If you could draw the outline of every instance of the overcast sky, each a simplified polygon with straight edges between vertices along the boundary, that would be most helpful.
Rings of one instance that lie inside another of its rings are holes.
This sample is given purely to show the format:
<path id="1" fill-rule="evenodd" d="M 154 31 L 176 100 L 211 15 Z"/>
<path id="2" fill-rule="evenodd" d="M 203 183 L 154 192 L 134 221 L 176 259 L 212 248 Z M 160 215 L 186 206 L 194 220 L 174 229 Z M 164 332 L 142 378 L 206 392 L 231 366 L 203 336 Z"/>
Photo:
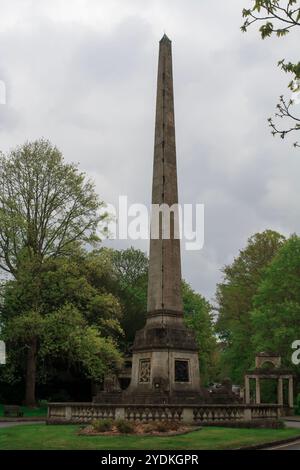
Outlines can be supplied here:
<path id="1" fill-rule="evenodd" d="M 173 43 L 173 55 L 179 194 L 182 203 L 205 203 L 205 247 L 199 252 L 182 250 L 183 275 L 197 291 L 212 299 L 224 264 L 230 263 L 253 233 L 269 228 L 288 234 L 299 231 L 300 153 L 288 143 L 271 137 L 265 120 L 272 114 L 279 95 L 286 92 L 287 78 L 276 66 L 278 59 L 297 59 L 297 30 L 287 38 L 261 41 L 255 29 L 245 35 L 240 32 L 242 8 L 251 4 L 250 0 L 75 0 L 0 0 L 0 80 L 6 83 L 7 105 L 0 104 L 0 150 L 6 151 L 18 144 L 43 136 L 59 147 L 67 161 L 74 161 L 95 180 L 97 190 L 103 200 L 115 204 L 120 194 L 128 195 L 129 201 L 150 204 L 158 43 L 165 30 Z M 140 243 L 109 241 L 110 247 L 125 247 L 132 244 L 144 250 L 148 249 L 146 241 Z"/>

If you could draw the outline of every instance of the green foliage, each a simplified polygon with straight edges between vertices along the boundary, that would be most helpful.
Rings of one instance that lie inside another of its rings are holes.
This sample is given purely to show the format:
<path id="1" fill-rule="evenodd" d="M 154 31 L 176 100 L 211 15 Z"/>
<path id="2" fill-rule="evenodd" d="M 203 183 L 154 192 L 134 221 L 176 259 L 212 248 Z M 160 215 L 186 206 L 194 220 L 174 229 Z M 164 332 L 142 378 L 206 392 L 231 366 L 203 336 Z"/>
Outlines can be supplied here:
<path id="1" fill-rule="evenodd" d="M 0 268 L 12 274 L 17 277 L 24 258 L 36 263 L 36 269 L 45 258 L 68 254 L 76 243 L 94 243 L 100 240 L 96 237 L 96 231 L 99 221 L 107 216 L 99 216 L 99 210 L 103 205 L 95 192 L 93 183 L 86 179 L 85 173 L 80 173 L 75 165 L 65 163 L 59 150 L 48 141 L 41 139 L 18 147 L 6 155 L 0 155 Z"/>
<path id="2" fill-rule="evenodd" d="M 119 432 L 123 434 L 131 434 L 135 432 L 135 423 L 122 419 L 120 419 L 116 421 L 116 427 Z"/>
<path id="3" fill-rule="evenodd" d="M 37 337 L 39 343 L 38 358 L 38 379 L 45 382 L 52 374 L 56 375 L 56 369 L 50 366 L 55 363 L 57 367 L 75 366 L 87 377 L 99 380 L 110 367 L 118 368 L 121 363 L 116 342 L 123 332 L 120 326 L 121 307 L 117 298 L 106 291 L 107 271 L 102 265 L 103 258 L 101 252 L 75 252 L 72 257 L 52 259 L 43 264 L 37 281 L 30 269 L 25 269 L 20 272 L 18 279 L 8 281 L 3 289 L 3 301 L 0 312 L 3 323 L 3 333 L 8 345 L 8 363 L 1 372 L 6 381 L 13 382 L 21 379 L 25 353 L 32 339 Z M 38 281 L 38 294 L 35 286 Z"/>
<path id="4" fill-rule="evenodd" d="M 144 326 L 147 308 L 147 293 L 148 271 L 148 258 L 144 252 L 131 248 L 124 250 L 119 250 L 111 251 L 111 259 L 113 270 L 116 280 L 116 287 L 115 294 L 119 297 L 122 307 L 122 318 L 120 322 L 124 333 L 124 338 L 122 346 L 123 350 L 127 351 L 132 345 L 136 331 Z"/>
<path id="5" fill-rule="evenodd" d="M 267 380 L 262 380 L 260 384 L 261 398 L 261 402 L 264 403 L 277 403 L 278 392 L 277 385 L 277 380 L 275 379 L 269 379 Z"/>
<path id="6" fill-rule="evenodd" d="M 286 35 L 290 30 L 292 28 L 300 25 L 300 8 L 295 6 L 300 2 L 297 0 L 288 0 L 284 1 L 280 0 L 252 0 L 253 5 L 252 8 L 244 8 L 242 11 L 242 15 L 245 20 L 241 28 L 243 32 L 247 31 L 248 27 L 257 22 L 261 21 L 265 23 L 259 29 L 262 39 L 269 37 L 273 34 L 277 35 L 279 37 Z M 283 24 L 283 28 L 279 26 Z"/>
<path id="7" fill-rule="evenodd" d="M 182 284 L 182 289 L 184 309 L 184 317 L 186 325 L 192 329 L 195 333 L 197 342 L 199 349 L 199 361 L 200 371 L 203 383 L 209 382 L 216 374 L 217 359 L 216 354 L 216 339 L 214 333 L 212 307 L 206 300 L 205 298 L 193 291 L 193 290 L 184 280 Z"/>
<path id="8" fill-rule="evenodd" d="M 183 424 L 178 421 L 169 421 L 165 420 L 167 421 L 153 421 L 149 423 L 143 424 L 143 432 L 147 434 L 160 432 L 161 433 L 173 431 L 178 431 L 181 425 Z"/>
<path id="9" fill-rule="evenodd" d="M 134 283 L 139 282 L 142 276 L 147 276 L 148 270 L 148 259 L 146 255 L 142 251 L 135 249 L 132 247 L 125 250 L 115 250 L 113 253 L 113 264 L 116 272 L 117 272 L 120 283 L 126 286 L 129 284 L 133 285 Z"/>
<path id="10" fill-rule="evenodd" d="M 292 352 L 291 345 L 293 341 L 300 338 L 300 285 L 299 281 L 300 267 L 300 238 L 295 235 L 289 238 L 279 251 L 265 271 L 256 294 L 253 301 L 254 308 L 251 315 L 251 319 L 254 327 L 253 343 L 256 350 L 269 350 L 278 352 L 282 356 L 284 364 L 291 367 L 291 356 Z M 299 372 L 297 367 L 295 367 L 295 373 Z"/>
<path id="11" fill-rule="evenodd" d="M 252 366 L 254 357 L 254 347 L 251 343 L 251 338 L 254 333 L 251 315 L 251 311 L 253 307 L 253 297 L 257 292 L 259 286 L 263 276 L 264 271 L 284 242 L 284 237 L 276 232 L 267 229 L 267 231 L 256 234 L 249 239 L 247 247 L 243 250 L 241 250 L 239 256 L 235 259 L 231 265 L 225 266 L 223 270 L 224 276 L 224 281 L 217 286 L 216 299 L 218 303 L 219 316 L 216 325 L 217 331 L 223 344 L 223 352 L 221 357 L 222 369 L 225 376 L 229 375 L 234 382 L 238 383 L 242 382 L 244 372 Z"/>
<path id="12" fill-rule="evenodd" d="M 83 316 L 78 309 L 70 304 L 66 304 L 62 307 L 53 313 L 43 315 L 33 311 L 14 317 L 6 323 L 4 330 L 4 337 L 12 349 L 21 349 L 26 350 L 27 345 L 32 338 L 38 338 L 39 344 L 39 361 L 43 364 L 57 360 L 63 360 L 64 363 L 70 365 L 77 365 L 87 377 L 97 380 L 101 379 L 104 373 L 114 365 L 117 369 L 121 364 L 121 358 L 117 351 L 116 345 L 111 339 L 101 337 L 99 331 L 93 326 L 89 326 Z"/>
<path id="13" fill-rule="evenodd" d="M 300 62 L 296 63 L 296 64 L 289 62 L 285 62 L 284 58 L 278 62 L 278 65 L 283 71 L 287 73 L 292 73 L 294 76 L 296 78 L 289 83 L 289 87 L 291 91 L 295 92 L 299 91 L 300 83 L 299 84 L 300 74 Z"/>
<path id="14" fill-rule="evenodd" d="M 113 421 L 109 419 L 103 419 L 101 420 L 96 420 L 92 422 L 92 426 L 95 431 L 100 432 L 107 432 L 112 430 L 113 426 Z"/>
<path id="15" fill-rule="evenodd" d="M 240 29 L 245 33 L 250 26 L 258 22 L 263 23 L 259 30 L 262 40 L 275 35 L 279 38 L 286 36 L 292 29 L 300 25 L 300 4 L 299 0 L 252 0 L 252 8 L 244 8 L 242 14 L 244 22 Z M 294 103 L 293 99 L 286 100 L 281 94 L 280 100 L 276 107 L 277 111 L 275 115 L 276 118 L 285 119 L 288 123 L 288 127 L 284 128 L 279 128 L 272 118 L 267 119 L 273 136 L 278 135 L 283 139 L 290 133 L 300 130 L 300 118 L 291 110 Z M 284 71 L 292 74 L 292 79 L 289 83 L 288 87 L 294 92 L 299 91 L 300 81 L 300 62 L 293 63 L 282 60 L 278 64 Z M 294 147 L 300 147 L 299 142 L 294 142 Z"/>
<path id="16" fill-rule="evenodd" d="M 83 276 L 77 266 L 69 263 L 69 257 L 79 253 L 82 244 L 94 245 L 100 241 L 97 232 L 99 222 L 108 216 L 98 214 L 103 205 L 96 193 L 92 182 L 73 164 L 64 163 L 62 153 L 48 141 L 41 139 L 16 148 L 6 155 L 0 154 L 0 268 L 14 277 L 2 287 L 3 300 L 0 312 L 0 317 L 9 351 L 8 363 L 3 372 L 6 379 L 12 382 L 20 379 L 26 370 L 26 404 L 35 405 L 36 366 L 38 357 L 50 356 L 45 352 L 53 347 L 52 337 L 61 341 L 56 348 L 66 352 L 67 359 L 62 354 L 62 358 L 67 364 L 69 357 L 76 359 L 91 377 L 103 372 L 105 361 L 115 350 L 111 341 L 105 344 L 99 333 L 106 329 L 116 330 L 119 325 L 102 317 L 101 325 L 90 326 L 79 311 L 86 307 L 87 296 L 95 300 L 90 283 L 86 282 L 81 283 Z M 53 318 L 60 322 L 61 332 L 53 334 Z M 102 304 L 109 301 L 113 308 L 117 309 L 117 303 L 111 298 L 102 299 Z M 68 320 L 68 315 L 74 315 L 74 324 Z M 67 346 L 68 342 L 74 347 L 75 351 L 70 351 Z M 104 360 L 100 359 L 99 354 L 103 354 Z"/>
<path id="17" fill-rule="evenodd" d="M 149 432 L 154 432 L 165 433 L 173 431 L 178 431 L 181 425 L 182 425 L 180 422 L 176 421 L 170 421 L 166 420 L 164 421 L 155 421 L 144 426 L 144 432 L 151 433 Z"/>

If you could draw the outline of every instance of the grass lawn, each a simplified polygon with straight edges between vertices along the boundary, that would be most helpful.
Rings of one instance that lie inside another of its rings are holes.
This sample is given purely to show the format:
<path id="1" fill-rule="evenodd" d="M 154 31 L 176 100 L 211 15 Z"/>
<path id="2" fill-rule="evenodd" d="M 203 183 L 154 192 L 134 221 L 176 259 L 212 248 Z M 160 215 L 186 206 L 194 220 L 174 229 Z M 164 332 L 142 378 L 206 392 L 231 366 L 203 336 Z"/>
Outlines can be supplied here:
<path id="1" fill-rule="evenodd" d="M 29 424 L 0 429 L 0 450 L 26 449 L 41 450 L 57 450 L 61 449 L 72 450 L 119 450 L 139 449 L 146 450 L 155 449 L 159 450 L 186 449 L 233 449 L 242 446 L 268 442 L 300 435 L 300 430 L 294 429 L 281 429 L 277 430 L 222 428 L 210 427 L 179 436 L 168 437 L 138 436 L 78 436 L 76 433 L 80 426 L 72 425 L 60 425 Z"/>
<path id="2" fill-rule="evenodd" d="M 47 416 L 47 407 L 40 407 L 32 409 L 25 406 L 21 406 L 21 410 L 23 411 L 24 415 L 24 417 L 40 417 Z M 4 417 L 4 409 L 2 404 L 0 404 L 0 416 L 1 418 Z"/>

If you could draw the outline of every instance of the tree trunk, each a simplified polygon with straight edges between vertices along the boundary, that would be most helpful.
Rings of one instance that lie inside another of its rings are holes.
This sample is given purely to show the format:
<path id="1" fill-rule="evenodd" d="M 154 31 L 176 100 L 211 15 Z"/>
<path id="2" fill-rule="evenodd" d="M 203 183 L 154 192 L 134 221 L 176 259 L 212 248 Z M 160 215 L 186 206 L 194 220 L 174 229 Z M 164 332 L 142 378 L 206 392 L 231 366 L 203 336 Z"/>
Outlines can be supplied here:
<path id="1" fill-rule="evenodd" d="M 33 338 L 29 346 L 27 355 L 26 380 L 26 389 L 25 404 L 30 407 L 35 407 L 36 405 L 35 395 L 36 373 L 36 365 L 37 343 L 37 338 Z"/>

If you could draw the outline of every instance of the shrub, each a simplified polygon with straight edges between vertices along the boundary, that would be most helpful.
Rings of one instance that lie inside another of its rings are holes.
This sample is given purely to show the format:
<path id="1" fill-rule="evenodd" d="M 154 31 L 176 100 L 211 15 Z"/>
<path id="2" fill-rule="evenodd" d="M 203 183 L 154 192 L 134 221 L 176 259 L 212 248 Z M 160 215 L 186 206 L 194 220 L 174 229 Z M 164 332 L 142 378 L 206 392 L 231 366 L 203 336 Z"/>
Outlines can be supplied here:
<path id="1" fill-rule="evenodd" d="M 156 430 L 155 425 L 155 423 L 150 422 L 152 423 L 147 423 L 143 425 L 143 429 L 144 433 L 150 433 L 155 431 Z"/>
<path id="2" fill-rule="evenodd" d="M 284 420 L 283 419 L 279 419 L 277 425 L 277 428 L 276 425 L 272 426 L 275 427 L 278 429 L 284 429 L 286 428 L 286 424 Z"/>
<path id="3" fill-rule="evenodd" d="M 155 427 L 157 432 L 161 432 L 162 433 L 167 432 L 169 431 L 169 427 L 168 422 L 164 421 L 160 422 L 156 422 L 155 424 Z"/>
<path id="4" fill-rule="evenodd" d="M 135 424 L 131 422 L 125 420 L 121 420 L 121 419 L 116 421 L 116 426 L 118 431 L 123 434 L 129 434 L 134 433 L 135 429 Z"/>
<path id="5" fill-rule="evenodd" d="M 95 431 L 100 432 L 104 432 L 111 431 L 113 426 L 113 421 L 109 419 L 103 419 L 101 420 L 96 420 L 92 422 L 92 425 Z"/>
<path id="6" fill-rule="evenodd" d="M 167 421 L 167 424 L 170 431 L 178 431 L 178 429 L 183 425 L 178 421 Z"/>
<path id="7" fill-rule="evenodd" d="M 157 421 L 159 422 L 154 422 L 145 424 L 144 427 L 144 432 L 148 433 L 153 432 L 161 432 L 161 433 L 173 431 L 177 431 L 180 427 L 180 423 L 176 421 Z"/>

